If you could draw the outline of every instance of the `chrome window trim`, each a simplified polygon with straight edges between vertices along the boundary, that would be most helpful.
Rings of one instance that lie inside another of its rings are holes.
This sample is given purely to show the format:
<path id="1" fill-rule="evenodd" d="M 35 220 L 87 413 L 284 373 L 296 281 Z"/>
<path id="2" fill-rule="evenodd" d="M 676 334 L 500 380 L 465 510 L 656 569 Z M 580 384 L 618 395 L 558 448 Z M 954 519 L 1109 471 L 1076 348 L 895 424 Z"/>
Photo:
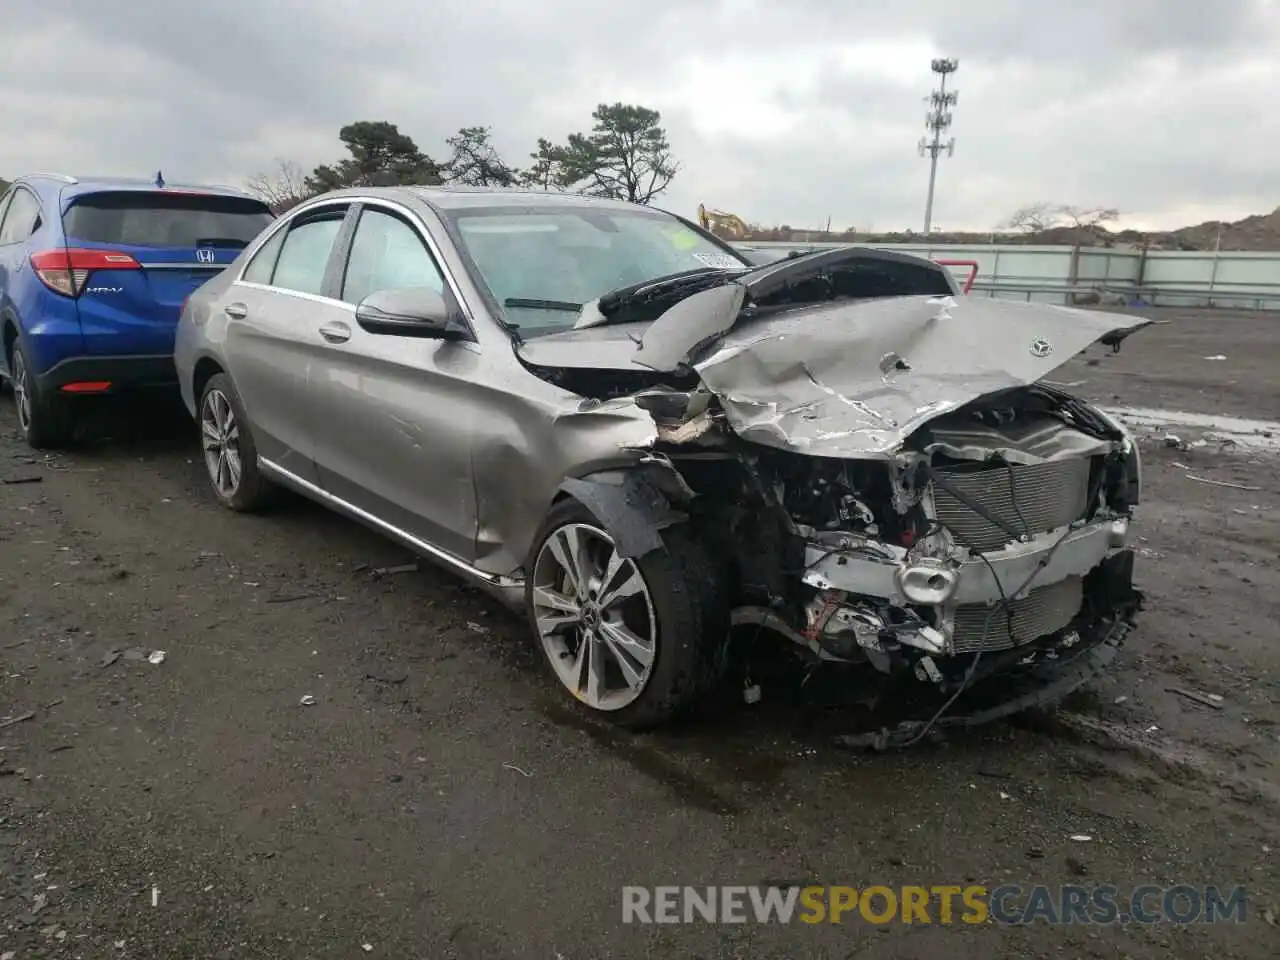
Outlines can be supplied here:
<path id="1" fill-rule="evenodd" d="M 354 194 L 302 206 L 283 217 L 278 225 L 261 236 L 246 256 L 235 282 L 253 288 L 293 294 L 326 303 L 340 303 L 354 311 L 354 306 L 345 301 L 308 294 L 300 294 L 278 287 L 243 280 L 243 276 L 254 257 L 281 230 L 286 230 L 297 217 L 325 210 L 330 207 L 349 207 L 355 204 L 365 207 L 379 207 L 397 214 L 406 220 L 426 247 L 468 323 L 474 327 L 475 313 L 442 253 L 441 249 L 421 215 L 405 204 L 381 197 Z"/>
<path id="2" fill-rule="evenodd" d="M 237 280 L 232 285 L 286 296 L 326 305 L 343 307 L 354 315 L 355 306 L 345 301 L 338 300 L 321 295 L 308 293 L 251 281 Z"/>

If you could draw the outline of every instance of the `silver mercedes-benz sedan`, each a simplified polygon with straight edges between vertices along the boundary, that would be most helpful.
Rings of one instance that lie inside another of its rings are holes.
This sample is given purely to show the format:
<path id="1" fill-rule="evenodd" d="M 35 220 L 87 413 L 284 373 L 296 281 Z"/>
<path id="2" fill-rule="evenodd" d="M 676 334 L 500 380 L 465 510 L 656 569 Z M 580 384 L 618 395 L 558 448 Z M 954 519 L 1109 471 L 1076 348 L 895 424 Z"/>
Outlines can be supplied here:
<path id="1" fill-rule="evenodd" d="M 294 489 L 374 527 L 522 608 L 554 678 L 582 705 L 632 728 L 662 722 L 706 693 L 729 661 L 731 627 L 746 624 L 817 663 L 860 664 L 900 697 L 941 704 L 887 737 L 916 739 L 936 723 L 969 722 L 1056 697 L 1088 680 L 1113 658 L 1142 605 L 1125 536 L 1139 493 L 1139 451 L 1123 428 L 1102 412 L 1041 379 L 1097 340 L 1115 348 L 1145 321 L 1127 316 L 963 296 L 945 267 L 903 254 L 847 246 L 757 265 L 687 220 L 648 207 L 551 193 L 411 187 L 343 191 L 316 197 L 282 216 L 184 306 L 175 354 L 185 402 L 197 421 L 213 494 L 232 510 L 259 509 L 277 486 Z"/>

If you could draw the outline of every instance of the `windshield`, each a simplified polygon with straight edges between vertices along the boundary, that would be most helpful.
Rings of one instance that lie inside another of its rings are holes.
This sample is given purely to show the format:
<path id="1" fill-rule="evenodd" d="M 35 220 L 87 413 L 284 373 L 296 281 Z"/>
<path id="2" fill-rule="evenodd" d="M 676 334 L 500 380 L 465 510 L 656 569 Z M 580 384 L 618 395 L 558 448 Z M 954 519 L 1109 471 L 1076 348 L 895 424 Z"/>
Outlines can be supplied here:
<path id="1" fill-rule="evenodd" d="M 670 215 L 650 210 L 598 210 L 585 205 L 577 208 L 485 209 L 458 211 L 453 217 L 461 243 L 510 323 L 517 325 L 521 337 L 540 336 L 573 327 L 580 306 L 618 288 L 693 270 L 742 270 L 750 264 Z"/>

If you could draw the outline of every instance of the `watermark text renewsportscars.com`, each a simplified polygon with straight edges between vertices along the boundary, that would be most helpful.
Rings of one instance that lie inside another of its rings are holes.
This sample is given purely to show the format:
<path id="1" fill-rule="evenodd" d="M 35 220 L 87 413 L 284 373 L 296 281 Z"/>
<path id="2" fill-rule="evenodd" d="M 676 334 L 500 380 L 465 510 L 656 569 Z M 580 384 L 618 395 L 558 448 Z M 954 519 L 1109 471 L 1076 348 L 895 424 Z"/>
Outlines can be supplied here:
<path id="1" fill-rule="evenodd" d="M 1124 924 L 1245 922 L 1247 894 L 1243 887 L 1140 885 L 1124 891 L 1114 886 L 1041 885 L 961 886 L 812 886 L 660 886 L 656 887 L 628 886 L 622 888 L 622 918 L 624 923 L 655 924 L 705 923 L 812 924 L 859 922 L 871 924 L 1031 924 Z"/>

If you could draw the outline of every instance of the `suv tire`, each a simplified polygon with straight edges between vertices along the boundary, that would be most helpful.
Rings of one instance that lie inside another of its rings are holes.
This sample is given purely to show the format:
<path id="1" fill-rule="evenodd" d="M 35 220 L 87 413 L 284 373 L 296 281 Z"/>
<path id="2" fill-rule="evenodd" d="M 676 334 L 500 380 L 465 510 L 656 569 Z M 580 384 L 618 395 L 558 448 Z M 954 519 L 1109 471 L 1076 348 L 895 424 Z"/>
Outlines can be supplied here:
<path id="1" fill-rule="evenodd" d="M 70 404 L 66 398 L 42 389 L 33 374 L 20 341 L 15 339 L 12 346 L 11 369 L 15 404 L 20 432 L 29 446 L 39 450 L 55 449 L 68 445 L 74 434 L 74 422 L 71 415 Z"/>

